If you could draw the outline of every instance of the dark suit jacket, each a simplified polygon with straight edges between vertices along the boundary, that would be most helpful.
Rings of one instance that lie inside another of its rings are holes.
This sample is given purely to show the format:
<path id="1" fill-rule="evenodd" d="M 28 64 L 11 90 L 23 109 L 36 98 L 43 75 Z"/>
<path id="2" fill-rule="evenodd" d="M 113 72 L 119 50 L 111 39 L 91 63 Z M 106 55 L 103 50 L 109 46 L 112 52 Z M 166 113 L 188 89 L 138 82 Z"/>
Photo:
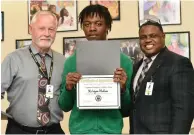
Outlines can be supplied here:
<path id="1" fill-rule="evenodd" d="M 177 134 L 188 134 L 189 132 L 194 115 L 194 71 L 190 60 L 186 58 L 171 52 L 165 47 L 158 55 L 152 64 L 140 87 L 140 90 L 136 99 L 137 100 L 132 103 L 132 107 L 130 111 L 130 133 L 135 134 L 161 134 L 165 133 L 172 134 L 170 133 Z M 146 96 L 145 93 L 146 83 L 150 81 L 152 77 L 153 78 L 154 86 L 152 96 Z M 142 59 L 134 68 L 134 73 L 133 77 L 132 82 L 142 62 Z M 131 86 L 131 95 L 135 94 L 134 93 L 133 86 Z"/>

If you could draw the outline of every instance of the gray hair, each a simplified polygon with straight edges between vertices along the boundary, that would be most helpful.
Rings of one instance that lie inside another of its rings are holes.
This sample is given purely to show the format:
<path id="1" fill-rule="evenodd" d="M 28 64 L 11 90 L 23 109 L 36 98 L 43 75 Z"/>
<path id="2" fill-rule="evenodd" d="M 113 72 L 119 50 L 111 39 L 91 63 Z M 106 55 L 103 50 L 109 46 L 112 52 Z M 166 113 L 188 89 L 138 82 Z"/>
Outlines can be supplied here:
<path id="1" fill-rule="evenodd" d="M 30 25 L 31 24 L 36 22 L 38 16 L 41 15 L 49 15 L 53 16 L 56 21 L 57 27 L 58 25 L 58 21 L 56 15 L 49 11 L 45 10 L 41 10 L 41 11 L 36 12 L 33 16 L 31 20 L 31 21 Z"/>

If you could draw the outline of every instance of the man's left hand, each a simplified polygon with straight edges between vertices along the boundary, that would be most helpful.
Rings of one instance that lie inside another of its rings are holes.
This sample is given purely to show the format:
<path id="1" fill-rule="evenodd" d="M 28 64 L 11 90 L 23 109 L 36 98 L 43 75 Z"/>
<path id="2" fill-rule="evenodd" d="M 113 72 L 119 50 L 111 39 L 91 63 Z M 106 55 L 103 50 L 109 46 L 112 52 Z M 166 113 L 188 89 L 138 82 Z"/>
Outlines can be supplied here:
<path id="1" fill-rule="evenodd" d="M 126 89 L 126 85 L 127 77 L 126 72 L 121 68 L 117 68 L 115 72 L 114 70 L 114 77 L 113 78 L 114 82 L 119 82 L 121 87 L 121 89 Z"/>

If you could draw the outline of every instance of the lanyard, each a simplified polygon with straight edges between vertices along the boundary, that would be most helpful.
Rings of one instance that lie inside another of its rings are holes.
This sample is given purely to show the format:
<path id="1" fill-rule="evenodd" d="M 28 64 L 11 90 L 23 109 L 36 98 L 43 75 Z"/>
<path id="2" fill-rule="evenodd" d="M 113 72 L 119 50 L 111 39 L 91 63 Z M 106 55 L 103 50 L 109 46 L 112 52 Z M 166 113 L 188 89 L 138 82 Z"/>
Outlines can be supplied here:
<path id="1" fill-rule="evenodd" d="M 35 57 L 35 56 L 32 52 L 31 48 L 29 46 L 29 50 L 31 55 L 38 67 L 41 72 L 44 76 L 45 77 L 48 79 L 48 84 L 50 84 L 51 76 L 52 78 L 53 66 L 53 53 L 52 51 L 52 56 L 51 63 L 49 76 L 47 75 L 47 71 L 45 75 L 45 73 L 42 69 L 40 65 Z M 46 63 L 45 62 L 45 64 L 46 64 Z"/>

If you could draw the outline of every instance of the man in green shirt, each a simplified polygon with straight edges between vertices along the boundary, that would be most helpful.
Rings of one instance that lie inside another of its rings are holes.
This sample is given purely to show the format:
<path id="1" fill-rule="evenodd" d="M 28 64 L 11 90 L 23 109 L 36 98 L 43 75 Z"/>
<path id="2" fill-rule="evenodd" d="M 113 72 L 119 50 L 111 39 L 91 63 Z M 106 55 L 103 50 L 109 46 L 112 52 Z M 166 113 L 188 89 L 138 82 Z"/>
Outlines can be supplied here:
<path id="1" fill-rule="evenodd" d="M 130 105 L 130 91 L 129 93 L 132 70 L 132 62 L 127 56 L 122 53 L 120 54 L 121 68 L 117 68 L 114 73 L 114 82 L 119 82 L 121 87 L 121 109 L 89 110 L 79 110 L 77 107 L 76 90 L 76 86 L 77 82 L 81 79 L 81 74 L 76 72 L 76 53 L 75 53 L 67 59 L 64 66 L 63 79 L 59 99 L 59 105 L 66 113 L 72 109 L 69 124 L 69 129 L 71 134 L 121 134 L 123 126 L 123 118 L 122 113 L 127 113 Z M 89 5 L 82 10 L 79 16 L 79 21 L 87 39 L 88 40 L 106 40 L 107 34 L 111 30 L 112 20 L 111 16 L 107 8 L 103 6 L 99 5 Z"/>

